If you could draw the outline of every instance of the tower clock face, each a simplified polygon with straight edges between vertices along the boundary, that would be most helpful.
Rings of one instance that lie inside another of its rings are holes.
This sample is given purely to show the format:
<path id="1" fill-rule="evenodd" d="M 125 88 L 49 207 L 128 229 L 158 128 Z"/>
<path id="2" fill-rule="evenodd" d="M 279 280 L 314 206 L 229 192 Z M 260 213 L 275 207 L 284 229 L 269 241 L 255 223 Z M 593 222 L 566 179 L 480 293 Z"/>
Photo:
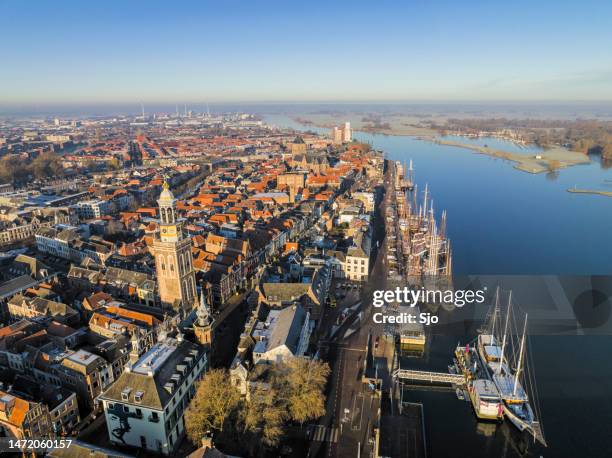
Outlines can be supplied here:
<path id="1" fill-rule="evenodd" d="M 176 236 L 177 234 L 177 228 L 174 226 L 170 226 L 168 227 L 164 227 L 161 229 L 161 233 L 162 235 L 171 236 Z"/>

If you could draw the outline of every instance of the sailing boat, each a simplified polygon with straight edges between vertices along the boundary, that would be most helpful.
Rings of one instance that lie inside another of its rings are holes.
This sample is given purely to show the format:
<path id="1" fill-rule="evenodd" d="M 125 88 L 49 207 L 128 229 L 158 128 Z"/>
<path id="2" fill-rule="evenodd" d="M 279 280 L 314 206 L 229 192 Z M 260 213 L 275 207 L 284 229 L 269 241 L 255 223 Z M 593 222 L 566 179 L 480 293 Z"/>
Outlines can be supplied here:
<path id="1" fill-rule="evenodd" d="M 495 335 L 495 324 L 499 300 L 499 288 L 496 294 L 496 302 L 494 308 L 490 333 L 481 333 L 478 337 L 478 353 L 483 365 L 487 368 L 488 373 L 499 392 L 504 404 L 504 414 L 519 431 L 527 431 L 537 440 L 546 445 L 539 421 L 537 421 L 529 396 L 522 382 L 525 372 L 525 360 L 527 323 L 528 314 L 525 315 L 516 368 L 513 370 L 506 355 L 509 336 L 508 331 L 512 306 L 512 295 L 510 291 L 508 302 L 508 309 L 505 322 L 501 348 Z"/>
<path id="2" fill-rule="evenodd" d="M 489 374 L 492 372 L 496 372 L 500 362 L 502 349 L 500 348 L 495 334 L 496 326 L 496 322 L 499 306 L 499 288 L 497 288 L 491 321 L 490 329 L 485 328 L 479 331 L 477 342 L 478 353 L 482 363 Z"/>

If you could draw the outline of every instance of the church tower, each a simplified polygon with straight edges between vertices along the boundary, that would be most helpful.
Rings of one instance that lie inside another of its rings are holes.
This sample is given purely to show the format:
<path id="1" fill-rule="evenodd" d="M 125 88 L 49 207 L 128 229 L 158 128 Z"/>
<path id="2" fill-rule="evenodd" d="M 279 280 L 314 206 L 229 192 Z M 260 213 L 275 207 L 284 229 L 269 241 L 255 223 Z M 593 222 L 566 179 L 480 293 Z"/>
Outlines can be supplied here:
<path id="1" fill-rule="evenodd" d="M 193 324 L 193 328 L 196 339 L 200 344 L 210 348 L 212 341 L 212 331 L 213 319 L 210 313 L 205 297 L 203 288 L 200 294 L 200 302 L 196 311 L 196 318 Z"/>
<path id="2" fill-rule="evenodd" d="M 131 340 L 131 349 L 129 355 L 129 359 L 132 364 L 136 364 L 140 356 L 143 352 L 141 346 L 141 331 L 139 327 L 138 327 L 132 332 L 130 342 Z"/>
<path id="3" fill-rule="evenodd" d="M 159 292 L 162 304 L 166 308 L 171 308 L 182 313 L 183 318 L 189 313 L 197 300 L 195 277 L 191 249 L 192 245 L 190 237 L 185 237 L 182 230 L 182 222 L 177 219 L 176 210 L 176 200 L 165 181 L 158 201 L 160 216 L 160 229 L 159 236 L 155 238 L 153 244 Z"/>

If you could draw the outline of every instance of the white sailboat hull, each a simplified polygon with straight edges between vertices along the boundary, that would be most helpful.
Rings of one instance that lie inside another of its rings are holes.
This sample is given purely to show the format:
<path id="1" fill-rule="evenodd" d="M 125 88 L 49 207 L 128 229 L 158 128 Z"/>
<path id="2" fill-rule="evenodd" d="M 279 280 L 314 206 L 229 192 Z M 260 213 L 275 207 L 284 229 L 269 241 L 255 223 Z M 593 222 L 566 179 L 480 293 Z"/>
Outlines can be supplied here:
<path id="1" fill-rule="evenodd" d="M 527 429 L 531 429 L 530 425 L 523 420 L 516 416 L 508 406 L 504 404 L 504 413 L 506 418 L 510 420 L 513 425 L 521 432 Z"/>

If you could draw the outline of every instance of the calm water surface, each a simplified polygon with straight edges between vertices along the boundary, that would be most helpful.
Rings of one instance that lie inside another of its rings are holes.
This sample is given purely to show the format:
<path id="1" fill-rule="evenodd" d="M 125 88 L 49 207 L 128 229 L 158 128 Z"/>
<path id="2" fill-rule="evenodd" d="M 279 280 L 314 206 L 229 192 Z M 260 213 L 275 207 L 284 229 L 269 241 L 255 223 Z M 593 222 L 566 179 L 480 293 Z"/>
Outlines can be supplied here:
<path id="1" fill-rule="evenodd" d="M 506 161 L 474 153 L 467 149 L 439 145 L 402 136 L 372 135 L 358 132 L 353 136 L 385 152 L 388 159 L 414 162 L 416 183 L 421 192 L 428 183 L 438 216 L 443 208 L 448 211 L 448 233 L 453 245 L 455 272 L 459 274 L 556 274 L 575 275 L 612 274 L 612 198 L 593 195 L 577 195 L 566 192 L 571 187 L 612 190 L 612 169 L 603 168 L 597 157 L 588 165 L 579 165 L 551 174 L 534 175 L 516 170 Z M 457 400 L 455 392 L 405 391 L 406 399 L 424 403 L 429 456 L 512 457 L 518 456 L 571 457 L 597 457 L 612 456 L 612 390 L 609 385 L 612 378 L 612 336 L 532 336 L 531 343 L 544 428 L 549 447 L 544 449 L 528 441 L 508 425 L 481 424 L 476 421 L 469 403 Z M 404 362 L 446 372 L 456 342 L 474 339 L 474 334 L 461 336 L 432 336 L 424 360 Z M 522 148 L 515 144 L 496 139 L 471 139 L 456 137 L 463 143 L 475 142 L 515 152 L 536 153 L 537 147 Z M 285 116 L 267 116 L 268 122 L 274 125 L 327 132 L 323 129 L 301 126 Z"/>

